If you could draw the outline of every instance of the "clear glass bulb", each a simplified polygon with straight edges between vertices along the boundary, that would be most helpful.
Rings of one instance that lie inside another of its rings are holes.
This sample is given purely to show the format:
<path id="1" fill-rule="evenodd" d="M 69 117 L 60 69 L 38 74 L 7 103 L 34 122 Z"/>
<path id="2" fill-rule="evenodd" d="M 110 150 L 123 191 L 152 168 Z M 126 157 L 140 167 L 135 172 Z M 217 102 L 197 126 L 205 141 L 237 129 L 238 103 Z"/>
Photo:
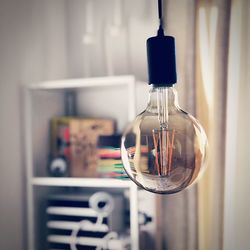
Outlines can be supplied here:
<path id="1" fill-rule="evenodd" d="M 206 160 L 207 140 L 205 132 L 197 120 L 179 107 L 177 93 L 174 87 L 154 87 L 150 90 L 149 101 L 146 110 L 139 114 L 132 123 L 128 126 L 123 135 L 121 144 L 122 160 L 126 171 L 130 178 L 139 186 L 149 191 L 157 193 L 169 194 L 178 192 L 191 185 L 198 177 L 204 168 Z"/>

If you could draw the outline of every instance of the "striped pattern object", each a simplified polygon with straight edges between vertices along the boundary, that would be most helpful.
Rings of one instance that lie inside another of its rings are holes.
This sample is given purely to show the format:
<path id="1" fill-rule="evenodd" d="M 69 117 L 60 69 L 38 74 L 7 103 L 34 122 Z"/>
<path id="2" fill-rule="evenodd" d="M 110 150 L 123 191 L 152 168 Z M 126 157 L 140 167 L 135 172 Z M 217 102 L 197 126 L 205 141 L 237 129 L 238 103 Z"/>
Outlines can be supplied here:
<path id="1" fill-rule="evenodd" d="M 110 136 L 100 136 L 98 142 L 98 160 L 97 173 L 99 177 L 111 178 L 122 179 L 128 179 L 128 177 L 123 167 L 121 156 L 120 145 L 121 135 L 114 135 Z"/>
<path id="2" fill-rule="evenodd" d="M 46 211 L 47 217 L 47 250 L 79 250 L 84 249 L 88 250 L 95 249 L 112 249 L 116 250 L 123 249 L 129 249 L 129 237 L 125 235 L 126 227 L 124 221 L 124 197 L 121 195 L 112 195 L 114 202 L 114 208 L 110 215 L 106 216 L 101 215 L 91 207 L 90 208 L 89 199 L 92 195 L 72 194 L 66 194 L 62 195 L 54 195 L 49 197 Z M 106 245 L 106 238 L 109 238 L 108 245 Z M 107 248 L 103 248 L 104 245 Z"/>

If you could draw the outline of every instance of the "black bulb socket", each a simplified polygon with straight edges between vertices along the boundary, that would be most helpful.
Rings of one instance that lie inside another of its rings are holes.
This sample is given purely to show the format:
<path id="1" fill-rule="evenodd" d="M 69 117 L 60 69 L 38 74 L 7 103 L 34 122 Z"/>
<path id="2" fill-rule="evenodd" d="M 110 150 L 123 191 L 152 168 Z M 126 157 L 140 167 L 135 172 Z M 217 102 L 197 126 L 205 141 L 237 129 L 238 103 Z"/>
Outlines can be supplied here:
<path id="1" fill-rule="evenodd" d="M 175 51 L 175 41 L 174 37 L 170 36 L 166 36 L 159 34 L 154 37 L 150 37 L 147 41 L 147 46 L 148 68 L 148 72 L 149 84 L 153 84 L 155 86 L 160 86 L 164 87 L 165 86 L 170 87 L 177 82 L 176 66 Z"/>

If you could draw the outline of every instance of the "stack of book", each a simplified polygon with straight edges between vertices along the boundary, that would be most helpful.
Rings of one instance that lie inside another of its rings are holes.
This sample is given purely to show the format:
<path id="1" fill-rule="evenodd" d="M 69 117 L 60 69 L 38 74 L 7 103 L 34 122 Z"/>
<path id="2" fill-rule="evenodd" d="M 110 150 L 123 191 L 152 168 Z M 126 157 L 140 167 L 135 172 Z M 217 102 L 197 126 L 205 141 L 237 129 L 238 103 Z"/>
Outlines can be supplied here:
<path id="1" fill-rule="evenodd" d="M 123 179 L 127 179 L 128 177 L 123 167 L 122 161 L 121 159 L 120 144 L 121 136 L 119 135 L 114 135 L 110 136 L 100 136 L 98 142 L 98 158 L 97 171 L 97 175 L 100 177 Z"/>

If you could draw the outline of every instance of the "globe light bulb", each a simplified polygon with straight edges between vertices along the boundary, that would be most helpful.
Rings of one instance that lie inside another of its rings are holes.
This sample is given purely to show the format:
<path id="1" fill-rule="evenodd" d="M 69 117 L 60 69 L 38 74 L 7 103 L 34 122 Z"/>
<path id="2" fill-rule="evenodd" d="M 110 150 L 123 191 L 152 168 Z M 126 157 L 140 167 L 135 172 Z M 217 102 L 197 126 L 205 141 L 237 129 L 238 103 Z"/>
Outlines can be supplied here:
<path id="1" fill-rule="evenodd" d="M 193 183 L 201 173 L 204 167 L 206 159 L 207 140 L 204 130 L 196 119 L 179 107 L 178 102 L 177 92 L 174 87 L 157 87 L 153 86 L 150 90 L 149 95 L 149 101 L 145 111 L 138 115 L 134 121 L 128 126 L 123 135 L 121 148 L 124 167 L 129 177 L 139 186 L 149 191 L 157 193 L 169 194 L 181 191 Z"/>
<path id="2" fill-rule="evenodd" d="M 160 24 L 157 35 L 148 39 L 147 44 L 149 83 L 152 87 L 149 94 L 149 101 L 145 110 L 128 126 L 123 135 L 121 145 L 122 160 L 125 169 L 129 177 L 139 186 L 149 191 L 164 194 L 169 194 L 179 192 L 194 183 L 202 173 L 207 160 L 207 140 L 205 132 L 199 122 L 191 115 L 184 111 L 179 106 L 177 93 L 173 85 L 177 82 L 175 56 L 175 41 L 173 37 L 169 36 L 165 36 L 162 23 L 162 7 L 161 0 L 158 1 Z"/>

